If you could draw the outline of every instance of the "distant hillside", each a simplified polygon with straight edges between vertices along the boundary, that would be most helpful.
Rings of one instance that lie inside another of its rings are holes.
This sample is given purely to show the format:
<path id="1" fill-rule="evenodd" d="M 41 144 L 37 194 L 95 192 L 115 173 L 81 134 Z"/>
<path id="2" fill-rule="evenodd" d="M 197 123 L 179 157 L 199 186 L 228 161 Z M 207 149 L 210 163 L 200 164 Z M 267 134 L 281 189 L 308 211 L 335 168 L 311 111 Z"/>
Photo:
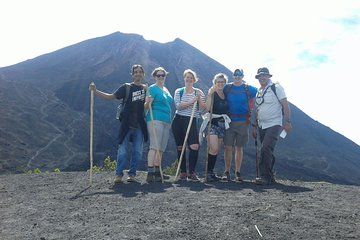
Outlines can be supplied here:
<path id="1" fill-rule="evenodd" d="M 212 77 L 219 72 L 223 72 L 231 76 L 231 71 L 195 48 L 180 39 L 164 44 L 153 41 L 147 41 L 140 35 L 116 32 L 107 36 L 87 40 L 15 65 L 0 69 L 0 172 L 21 172 L 38 167 L 44 170 L 51 170 L 58 167 L 62 170 L 84 170 L 88 168 L 89 131 L 89 95 L 88 86 L 93 80 L 99 89 L 109 92 L 115 91 L 122 83 L 131 81 L 130 67 L 137 62 L 145 67 L 147 82 L 152 83 L 150 73 L 156 66 L 163 66 L 170 72 L 166 84 L 172 94 L 177 87 L 183 86 L 182 72 L 189 67 L 198 73 L 200 80 L 196 86 L 206 92 L 211 85 Z M 334 182 L 360 184 L 360 147 L 346 138 L 312 119 L 295 106 L 292 105 L 294 131 L 284 140 L 280 140 L 277 150 L 278 156 L 276 167 L 278 177 L 282 178 L 312 180 L 323 180 Z M 116 158 L 118 123 L 115 117 L 116 101 L 110 102 L 95 98 L 95 160 L 99 165 L 107 155 Z M 245 157 L 242 171 L 245 177 L 252 178 L 255 173 L 255 151 L 252 139 L 245 151 Z M 168 165 L 176 159 L 174 142 L 171 137 L 165 156 L 164 165 Z M 203 146 L 199 161 L 199 172 L 203 172 L 205 155 Z M 216 168 L 220 172 L 224 169 L 220 159 Z M 146 165 L 145 160 L 140 169 L 145 169 Z"/>

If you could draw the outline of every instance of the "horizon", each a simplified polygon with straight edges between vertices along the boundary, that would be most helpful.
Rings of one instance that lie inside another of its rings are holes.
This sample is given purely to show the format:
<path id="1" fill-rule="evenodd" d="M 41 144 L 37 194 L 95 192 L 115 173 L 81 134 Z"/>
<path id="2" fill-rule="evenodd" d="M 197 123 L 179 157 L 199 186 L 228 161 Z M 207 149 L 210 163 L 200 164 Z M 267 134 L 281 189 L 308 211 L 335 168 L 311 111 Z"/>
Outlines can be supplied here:
<path id="1" fill-rule="evenodd" d="M 10 66 L 60 49 L 88 39 L 104 36 L 116 32 L 140 34 L 144 39 L 164 43 L 172 41 L 179 38 L 196 48 L 232 71 L 237 68 L 244 69 L 246 81 L 258 88 L 258 81 L 254 78 L 257 68 L 265 66 L 269 68 L 273 81 L 279 81 L 284 88 L 289 101 L 295 105 L 312 118 L 360 145 L 360 127 L 350 123 L 360 121 L 360 116 L 352 116 L 353 104 L 358 102 L 356 94 L 347 93 L 347 88 L 358 89 L 360 84 L 355 77 L 360 64 L 357 60 L 360 49 L 355 47 L 360 41 L 360 3 L 352 0 L 328 2 L 324 1 L 298 1 L 290 3 L 280 0 L 270 2 L 259 0 L 252 2 L 209 1 L 206 6 L 196 2 L 184 1 L 169 2 L 161 0 L 156 0 L 149 2 L 141 0 L 136 3 L 142 8 L 134 8 L 134 3 L 127 1 L 121 2 L 79 1 L 75 3 L 68 1 L 56 1 L 50 3 L 40 0 L 30 2 L 15 0 L 2 2 L 5 14 L 0 16 L 0 20 L 3 31 L 0 49 L 2 53 L 0 57 L 0 67 Z M 172 9 L 178 9 L 175 14 Z M 134 14 L 140 18 L 133 18 Z M 167 25 L 163 24 L 165 18 Z"/>

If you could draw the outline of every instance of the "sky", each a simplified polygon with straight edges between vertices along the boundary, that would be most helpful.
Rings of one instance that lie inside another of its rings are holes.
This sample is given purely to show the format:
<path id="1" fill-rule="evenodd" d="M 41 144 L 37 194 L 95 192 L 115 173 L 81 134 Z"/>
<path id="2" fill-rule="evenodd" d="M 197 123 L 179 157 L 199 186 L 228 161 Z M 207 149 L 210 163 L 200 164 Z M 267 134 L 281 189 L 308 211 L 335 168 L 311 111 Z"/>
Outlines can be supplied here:
<path id="1" fill-rule="evenodd" d="M 242 68 L 245 74 L 245 80 L 258 88 L 259 84 L 254 76 L 259 67 L 268 67 L 274 82 L 278 82 L 284 87 L 288 100 L 314 119 L 345 136 L 360 146 L 360 115 L 358 111 L 359 98 L 356 93 L 360 88 L 360 1 L 354 0 L 251 0 L 197 0 L 98 0 L 1 0 L 0 5 L 1 12 L 0 17 L 0 67 L 4 67 L 39 56 L 88 39 L 104 36 L 116 32 L 141 34 L 145 39 L 165 43 L 180 38 L 231 70 Z"/>

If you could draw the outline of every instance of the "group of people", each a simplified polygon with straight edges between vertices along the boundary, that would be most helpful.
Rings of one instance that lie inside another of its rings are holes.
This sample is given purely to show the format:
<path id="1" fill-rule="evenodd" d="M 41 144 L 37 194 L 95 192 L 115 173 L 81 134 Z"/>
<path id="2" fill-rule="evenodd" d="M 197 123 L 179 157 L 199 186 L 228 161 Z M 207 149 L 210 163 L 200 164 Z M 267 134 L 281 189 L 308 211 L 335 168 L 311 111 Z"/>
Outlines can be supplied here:
<path id="1" fill-rule="evenodd" d="M 132 80 L 129 91 L 127 84 L 123 84 L 113 93 L 106 93 L 98 90 L 93 82 L 88 89 L 94 91 L 95 95 L 107 100 L 122 99 L 125 105 L 120 124 L 115 183 L 122 183 L 129 152 L 130 141 L 132 144 L 132 157 L 128 173 L 127 182 L 135 181 L 138 163 L 142 159 L 143 145 L 149 138 L 150 142 L 147 159 L 148 169 L 146 182 L 162 181 L 161 161 L 168 142 L 171 129 L 176 143 L 180 170 L 179 180 L 200 181 L 196 169 L 200 145 L 203 135 L 206 135 L 208 148 L 206 181 L 214 181 L 219 180 L 228 181 L 232 179 L 230 171 L 233 154 L 233 147 L 235 146 L 235 174 L 234 179 L 239 182 L 243 181 L 240 173 L 244 147 L 248 141 L 249 129 L 251 125 L 253 137 L 260 140 L 259 159 L 257 163 L 258 175 L 254 183 L 268 185 L 275 182 L 273 168 L 275 160 L 274 153 L 275 146 L 281 131 L 291 132 L 290 108 L 283 88 L 278 84 L 274 84 L 271 80 L 272 76 L 267 68 L 259 68 L 255 77 L 259 80 L 260 85 L 259 89 L 246 83 L 243 79 L 244 73 L 242 69 L 236 69 L 233 73 L 232 82 L 228 84 L 228 77 L 223 73 L 216 74 L 212 80 L 213 86 L 208 90 L 206 98 L 202 90 L 193 86 L 198 80 L 197 74 L 191 68 L 183 72 L 184 87 L 176 89 L 173 97 L 165 86 L 165 82 L 168 72 L 162 67 L 155 68 L 152 73 L 155 83 L 150 86 L 144 85 L 145 71 L 141 65 L 133 65 L 131 70 Z M 225 171 L 221 178 L 214 173 L 214 169 L 219 151 L 224 144 Z M 199 131 L 197 121 L 191 120 L 201 117 L 205 118 Z M 175 114 L 172 118 L 171 107 L 174 103 L 176 109 Z M 184 154 L 188 148 L 188 157 Z"/>

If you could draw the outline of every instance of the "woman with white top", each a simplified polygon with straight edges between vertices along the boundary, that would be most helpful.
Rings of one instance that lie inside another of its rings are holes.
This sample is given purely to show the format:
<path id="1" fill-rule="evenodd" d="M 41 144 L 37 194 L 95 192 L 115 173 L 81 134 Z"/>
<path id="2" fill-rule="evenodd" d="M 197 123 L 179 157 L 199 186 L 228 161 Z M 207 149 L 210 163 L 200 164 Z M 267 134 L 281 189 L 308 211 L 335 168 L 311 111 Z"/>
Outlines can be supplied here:
<path id="1" fill-rule="evenodd" d="M 185 87 L 175 89 L 174 100 L 176 108 L 175 116 L 172 122 L 172 131 L 176 142 L 179 162 L 186 133 L 191 116 L 194 103 L 197 104 L 194 115 L 194 118 L 199 118 L 200 116 L 199 110 L 206 108 L 204 93 L 200 89 L 192 87 L 198 80 L 195 72 L 190 69 L 186 69 L 183 74 Z M 195 171 L 198 158 L 199 142 L 197 126 L 197 121 L 192 121 L 192 122 L 187 141 L 187 145 L 189 149 L 189 171 L 187 174 L 186 158 L 186 154 L 183 154 L 183 158 L 180 167 L 181 171 L 179 180 L 183 180 L 200 181 Z"/>

